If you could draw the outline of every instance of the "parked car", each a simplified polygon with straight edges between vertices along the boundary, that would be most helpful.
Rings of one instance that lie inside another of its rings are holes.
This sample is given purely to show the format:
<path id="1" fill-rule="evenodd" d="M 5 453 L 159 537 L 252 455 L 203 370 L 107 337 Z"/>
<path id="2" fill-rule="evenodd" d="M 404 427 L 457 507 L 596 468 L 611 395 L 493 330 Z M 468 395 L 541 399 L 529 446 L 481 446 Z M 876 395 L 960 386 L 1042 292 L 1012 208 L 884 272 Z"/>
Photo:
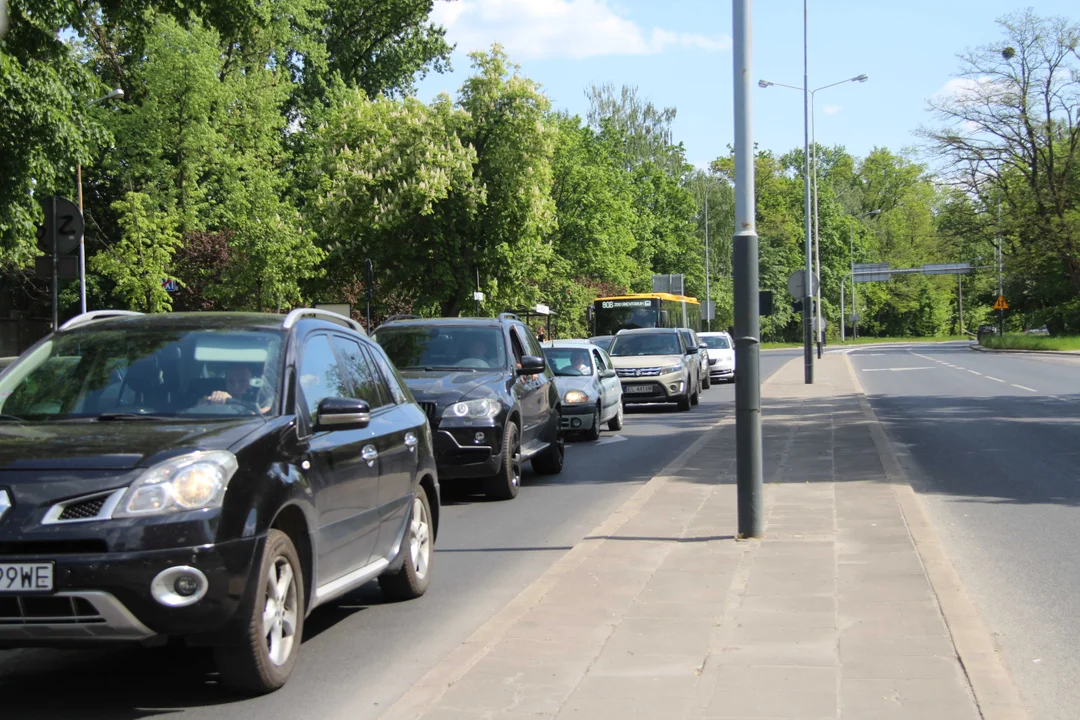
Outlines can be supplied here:
<path id="1" fill-rule="evenodd" d="M 622 330 L 617 333 L 611 347 L 610 355 L 623 386 L 623 403 L 676 403 L 681 411 L 687 411 L 698 403 L 700 390 L 698 348 L 686 345 L 679 330 L 672 328 L 643 328 Z"/>
<path id="2" fill-rule="evenodd" d="M 562 427 L 565 431 L 582 432 L 587 440 L 599 440 L 602 424 L 606 423 L 611 431 L 621 430 L 623 423 L 622 387 L 610 358 L 604 350 L 585 341 L 556 341 L 544 343 L 545 358 L 555 377 L 555 382 L 563 403 Z"/>
<path id="3" fill-rule="evenodd" d="M 735 356 L 732 338 L 727 332 L 704 332 L 698 334 L 699 338 L 707 347 L 710 375 L 713 381 L 735 382 Z"/>
<path id="4" fill-rule="evenodd" d="M 270 692 L 286 683 L 298 656 L 306 616 L 316 608 L 376 578 L 388 599 L 418 598 L 429 587 L 439 515 L 439 487 L 427 419 L 382 351 L 357 323 L 325 311 L 303 309 L 288 314 L 186 313 L 147 315 L 100 312 L 80 315 L 29 349 L 0 379 L 0 646 L 9 648 L 153 642 L 171 638 L 214 647 L 222 682 L 250 693 Z"/>
<path id="5" fill-rule="evenodd" d="M 997 326 L 990 324 L 985 324 L 978 326 L 976 334 L 979 342 L 986 335 L 998 335 L 998 330 Z"/>
<path id="6" fill-rule="evenodd" d="M 686 345 L 697 349 L 699 364 L 699 382 L 702 390 L 711 388 L 711 379 L 709 369 L 709 358 L 706 345 L 700 340 L 697 334 L 694 330 L 686 328 L 681 328 L 680 332 Z"/>
<path id="7" fill-rule="evenodd" d="M 373 336 L 397 367 L 427 415 L 432 430 L 440 480 L 482 477 L 486 494 L 494 499 L 513 499 L 519 492 L 523 464 L 530 459 L 535 472 L 554 475 L 563 469 L 564 443 L 561 427 L 563 403 L 542 350 L 532 333 L 515 315 L 505 313 L 498 318 L 393 319 L 379 327 Z"/>
<path id="8" fill-rule="evenodd" d="M 1049 336 L 1050 332 L 1047 326 L 1045 325 L 1039 328 L 1031 328 L 1025 331 L 1025 334 L 1036 335 Z"/>
<path id="9" fill-rule="evenodd" d="M 602 336 L 595 336 L 588 339 L 589 342 L 604 350 L 606 352 L 610 351 L 611 344 L 614 339 L 614 336 L 608 335 Z"/>

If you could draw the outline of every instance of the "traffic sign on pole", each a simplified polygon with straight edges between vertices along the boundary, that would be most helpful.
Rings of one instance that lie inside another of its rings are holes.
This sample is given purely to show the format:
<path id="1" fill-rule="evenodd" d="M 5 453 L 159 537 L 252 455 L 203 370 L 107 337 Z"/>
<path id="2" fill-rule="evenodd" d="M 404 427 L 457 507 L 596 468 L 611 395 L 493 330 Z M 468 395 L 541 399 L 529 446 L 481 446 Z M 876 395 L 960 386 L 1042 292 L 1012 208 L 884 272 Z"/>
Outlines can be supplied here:
<path id="1" fill-rule="evenodd" d="M 999 295 L 993 306 L 993 310 L 1005 310 L 1009 309 L 1009 305 L 1003 296 Z"/>

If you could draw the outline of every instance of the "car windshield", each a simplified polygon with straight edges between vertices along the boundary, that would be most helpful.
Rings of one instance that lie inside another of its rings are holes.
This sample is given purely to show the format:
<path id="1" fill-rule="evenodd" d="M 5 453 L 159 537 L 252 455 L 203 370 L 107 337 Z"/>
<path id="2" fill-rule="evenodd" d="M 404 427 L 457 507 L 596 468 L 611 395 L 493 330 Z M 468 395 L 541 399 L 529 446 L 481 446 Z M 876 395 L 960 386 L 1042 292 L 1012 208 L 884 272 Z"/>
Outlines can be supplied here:
<path id="1" fill-rule="evenodd" d="M 0 412 L 5 420 L 56 421 L 85 419 L 122 420 L 145 418 L 192 418 L 250 416 L 276 414 L 283 336 L 279 331 L 95 328 L 54 336 L 33 349 L 0 379 Z"/>
<path id="2" fill-rule="evenodd" d="M 382 346 L 393 363 L 401 370 L 478 370 L 507 367 L 506 352 L 502 333 L 499 328 L 455 325 L 411 325 L 381 329 L 376 332 L 374 338 Z"/>
<path id="3" fill-rule="evenodd" d="M 573 377 L 592 376 L 592 366 L 589 356 L 589 350 L 582 348 L 545 348 L 544 352 L 546 359 L 556 376 Z"/>
<path id="4" fill-rule="evenodd" d="M 609 350 L 614 338 L 613 336 L 598 336 L 589 339 L 591 343 L 607 351 Z"/>
<path id="5" fill-rule="evenodd" d="M 679 342 L 677 336 L 671 333 L 648 333 L 644 334 L 618 335 L 613 341 L 609 354 L 614 357 L 619 356 L 674 355 L 681 355 Z"/>
<path id="6" fill-rule="evenodd" d="M 729 340 L 723 336 L 701 336 L 701 340 L 706 344 L 709 349 L 730 349 L 731 347 Z"/>

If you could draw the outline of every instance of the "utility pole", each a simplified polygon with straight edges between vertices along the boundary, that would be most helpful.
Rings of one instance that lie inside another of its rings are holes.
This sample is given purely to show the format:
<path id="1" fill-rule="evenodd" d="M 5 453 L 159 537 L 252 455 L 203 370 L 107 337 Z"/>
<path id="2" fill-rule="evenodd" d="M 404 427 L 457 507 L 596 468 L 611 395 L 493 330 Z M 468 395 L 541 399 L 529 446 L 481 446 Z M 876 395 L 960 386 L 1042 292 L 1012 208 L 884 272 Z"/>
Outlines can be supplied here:
<path id="1" fill-rule="evenodd" d="M 751 45 L 752 39 L 751 0 L 733 0 L 733 48 L 735 147 L 735 232 L 733 240 L 736 377 L 736 429 L 738 532 L 740 538 L 761 537 L 764 532 L 760 371 L 759 257 L 755 218 L 754 152 L 752 139 L 751 84 Z M 804 317 L 809 318 L 808 310 L 804 304 Z"/>
<path id="2" fill-rule="evenodd" d="M 963 318 L 962 289 L 962 275 L 958 274 L 958 324 L 959 328 L 958 335 L 964 335 Z"/>
<path id="3" fill-rule="evenodd" d="M 998 283 L 998 297 L 1003 297 L 1003 269 L 1002 246 L 1003 239 L 1001 225 L 1001 202 L 999 194 L 998 201 L 998 222 L 997 245 Z M 999 335 L 1004 335 L 1004 309 L 998 309 L 999 319 Z"/>
<path id="4" fill-rule="evenodd" d="M 822 358 L 823 348 L 823 336 L 821 299 L 820 239 L 818 217 L 818 170 L 816 136 L 816 129 L 815 94 L 811 93 L 810 97 L 811 107 L 810 111 L 811 121 L 812 173 L 813 182 L 812 186 L 813 198 L 813 245 L 815 272 L 819 280 L 815 294 L 815 336 L 818 360 Z"/>
<path id="5" fill-rule="evenodd" d="M 710 279 L 711 271 L 709 251 L 709 222 L 708 217 L 710 180 L 708 176 L 706 178 L 705 203 L 705 257 L 706 273 L 705 277 L 706 283 L 706 316 L 707 330 L 711 331 L 712 307 L 711 302 Z"/>
<path id="6" fill-rule="evenodd" d="M 812 261 L 811 188 L 809 148 L 809 120 L 808 53 L 808 0 L 804 0 L 804 171 L 804 215 L 805 243 L 804 292 L 802 312 L 803 316 L 804 372 L 804 383 L 810 384 L 814 383 L 814 361 L 812 343 L 813 278 Z"/>

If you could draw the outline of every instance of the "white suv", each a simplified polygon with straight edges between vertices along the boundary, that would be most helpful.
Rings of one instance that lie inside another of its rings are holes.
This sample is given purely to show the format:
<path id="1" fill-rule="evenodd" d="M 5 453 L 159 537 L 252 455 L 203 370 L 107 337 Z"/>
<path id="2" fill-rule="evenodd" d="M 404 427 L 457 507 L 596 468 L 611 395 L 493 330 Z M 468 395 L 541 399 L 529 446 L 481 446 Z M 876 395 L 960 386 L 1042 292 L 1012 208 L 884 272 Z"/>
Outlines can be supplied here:
<path id="1" fill-rule="evenodd" d="M 726 332 L 702 332 L 697 334 L 701 341 L 708 346 L 707 350 L 709 358 L 709 371 L 710 377 L 713 382 L 721 381 L 734 382 L 735 378 L 735 359 L 734 346 L 731 336 Z"/>

